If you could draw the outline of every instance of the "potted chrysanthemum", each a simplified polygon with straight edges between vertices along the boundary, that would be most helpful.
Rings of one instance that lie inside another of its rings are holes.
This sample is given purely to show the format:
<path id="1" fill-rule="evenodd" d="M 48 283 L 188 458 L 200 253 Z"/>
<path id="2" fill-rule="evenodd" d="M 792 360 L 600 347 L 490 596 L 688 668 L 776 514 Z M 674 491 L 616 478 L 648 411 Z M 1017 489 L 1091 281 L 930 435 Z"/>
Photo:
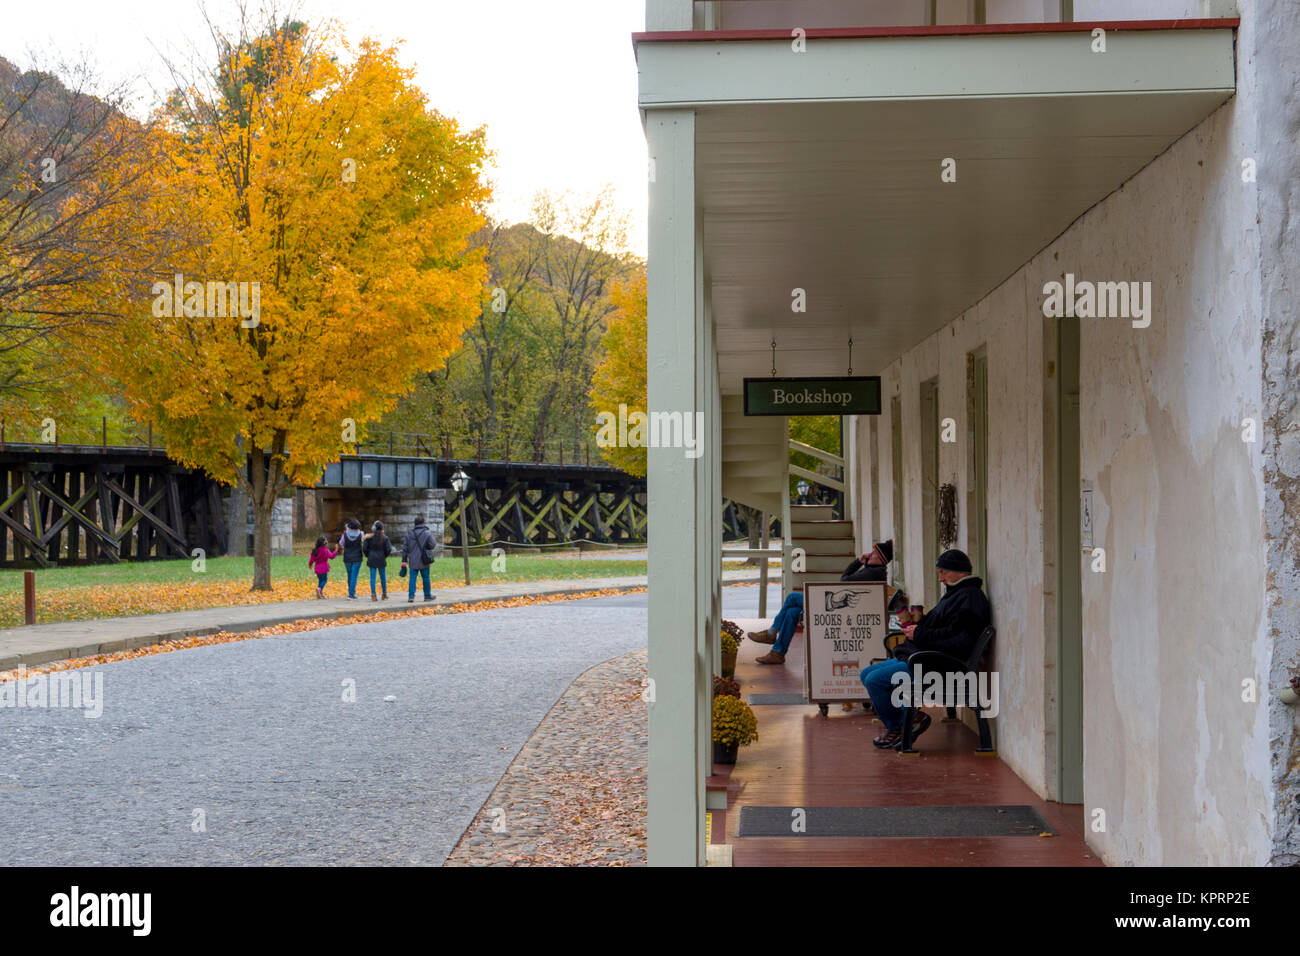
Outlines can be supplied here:
<path id="1" fill-rule="evenodd" d="M 753 711 L 745 701 L 728 693 L 718 693 L 713 697 L 712 720 L 713 762 L 719 764 L 732 764 L 736 762 L 738 747 L 758 740 L 757 721 Z"/>
<path id="2" fill-rule="evenodd" d="M 722 620 L 720 631 L 720 641 L 721 653 L 720 670 L 723 677 L 734 677 L 740 641 L 743 635 L 743 630 L 733 622 L 728 620 Z"/>

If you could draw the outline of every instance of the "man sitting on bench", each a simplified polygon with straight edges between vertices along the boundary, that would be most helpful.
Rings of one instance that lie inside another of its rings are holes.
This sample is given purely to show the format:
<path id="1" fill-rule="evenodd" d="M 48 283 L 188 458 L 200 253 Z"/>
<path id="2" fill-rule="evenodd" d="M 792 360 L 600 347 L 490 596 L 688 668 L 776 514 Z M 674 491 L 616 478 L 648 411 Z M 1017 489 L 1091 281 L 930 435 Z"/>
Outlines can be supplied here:
<path id="1" fill-rule="evenodd" d="M 902 627 L 907 639 L 893 650 L 894 659 L 871 665 L 862 671 L 860 678 L 871 699 L 873 707 L 887 730 L 872 741 L 877 748 L 894 749 L 900 745 L 902 737 L 902 710 L 894 704 L 895 674 L 909 674 L 908 658 L 917 651 L 936 650 L 965 661 L 973 650 L 980 635 L 991 623 L 991 605 L 982 590 L 982 579 L 972 576 L 973 567 L 967 555 L 959 549 L 944 551 L 936 563 L 939 579 L 947 587 L 943 598 L 917 623 Z M 913 739 L 930 727 L 931 718 L 918 707 L 912 707 Z"/>
<path id="2" fill-rule="evenodd" d="M 747 636 L 755 642 L 774 645 L 773 650 L 755 660 L 762 664 L 783 664 L 796 627 L 801 619 L 803 611 L 803 594 L 801 590 L 795 590 L 787 596 L 771 627 L 766 630 L 748 632 Z M 873 581 L 886 582 L 888 565 L 893 555 L 892 539 L 875 544 L 871 551 L 853 560 L 841 575 L 841 581 Z"/>

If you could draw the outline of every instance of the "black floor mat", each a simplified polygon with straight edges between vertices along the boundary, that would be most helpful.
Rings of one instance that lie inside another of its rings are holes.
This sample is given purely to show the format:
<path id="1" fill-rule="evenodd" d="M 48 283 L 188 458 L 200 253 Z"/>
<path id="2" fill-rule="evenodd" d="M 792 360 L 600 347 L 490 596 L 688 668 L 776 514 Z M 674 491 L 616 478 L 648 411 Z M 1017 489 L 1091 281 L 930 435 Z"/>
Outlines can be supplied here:
<path id="1" fill-rule="evenodd" d="M 955 837 L 1034 836 L 1055 832 L 1031 806 L 958 806 L 810 807 L 806 808 L 747 806 L 741 808 L 738 831 L 739 837 Z"/>
<path id="2" fill-rule="evenodd" d="M 783 693 L 761 693 L 748 695 L 748 702 L 752 705 L 789 705 L 806 704 L 807 700 L 802 693 L 790 692 Z"/>

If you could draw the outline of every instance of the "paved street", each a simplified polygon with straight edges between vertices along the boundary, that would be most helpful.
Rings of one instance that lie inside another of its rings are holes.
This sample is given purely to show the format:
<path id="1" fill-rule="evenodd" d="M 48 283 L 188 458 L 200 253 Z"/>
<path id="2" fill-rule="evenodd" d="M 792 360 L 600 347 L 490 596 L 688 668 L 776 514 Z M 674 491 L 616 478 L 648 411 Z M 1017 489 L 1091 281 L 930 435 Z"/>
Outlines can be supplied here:
<path id="1" fill-rule="evenodd" d="M 5 862 L 60 864 L 440 864 L 546 711 L 576 676 L 594 664 L 645 645 L 646 595 L 636 595 L 349 626 L 156 655 L 89 669 L 104 674 L 103 716 L 87 719 L 81 710 L 0 708 L 0 829 L 6 836 Z M 727 614 L 740 615 L 757 605 L 757 588 L 727 588 Z M 343 700 L 348 680 L 355 681 L 356 703 Z M 205 831 L 194 832 L 200 810 Z"/>
<path id="2" fill-rule="evenodd" d="M 404 592 L 394 592 L 394 600 L 388 602 L 354 601 L 339 597 L 323 600 L 286 601 L 78 621 L 66 621 L 0 629 L 0 671 L 13 668 L 137 648 L 184 636 L 213 634 L 219 631 L 246 632 L 266 626 L 306 618 L 334 618 L 407 610 L 410 606 L 401 597 Z M 632 576 L 505 582 L 438 588 L 433 605 L 485 602 L 523 596 L 557 594 L 646 586 L 647 576 Z M 723 581 L 758 580 L 757 572 L 749 568 L 724 571 Z M 779 580 L 779 570 L 772 577 Z"/>

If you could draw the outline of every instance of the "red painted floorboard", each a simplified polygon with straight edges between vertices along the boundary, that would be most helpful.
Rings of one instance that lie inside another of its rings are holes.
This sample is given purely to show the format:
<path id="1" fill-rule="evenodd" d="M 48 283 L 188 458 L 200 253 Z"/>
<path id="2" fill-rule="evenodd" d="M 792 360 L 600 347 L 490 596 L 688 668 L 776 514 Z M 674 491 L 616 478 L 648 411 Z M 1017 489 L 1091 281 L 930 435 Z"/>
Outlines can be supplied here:
<path id="1" fill-rule="evenodd" d="M 735 866 L 811 865 L 904 866 L 1100 866 L 1100 862 L 1086 844 L 1083 807 L 1042 801 L 999 757 L 975 755 L 976 735 L 962 723 L 942 723 L 943 710 L 929 710 L 935 723 L 917 742 L 918 756 L 904 756 L 872 747 L 871 740 L 883 730 L 881 724 L 859 706 L 847 713 L 837 703 L 823 719 L 814 705 L 757 705 L 760 741 L 740 749 L 739 759 L 731 774 L 726 822 L 727 841 L 733 845 Z M 741 808 L 747 806 L 906 806 L 1007 804 L 1032 806 L 1059 833 L 1053 837 L 914 838 L 736 837 Z M 754 659 L 771 648 L 742 640 L 737 672 L 743 695 L 802 691 L 804 637 L 796 635 L 784 666 L 758 665 Z M 737 620 L 747 632 L 765 622 Z"/>

